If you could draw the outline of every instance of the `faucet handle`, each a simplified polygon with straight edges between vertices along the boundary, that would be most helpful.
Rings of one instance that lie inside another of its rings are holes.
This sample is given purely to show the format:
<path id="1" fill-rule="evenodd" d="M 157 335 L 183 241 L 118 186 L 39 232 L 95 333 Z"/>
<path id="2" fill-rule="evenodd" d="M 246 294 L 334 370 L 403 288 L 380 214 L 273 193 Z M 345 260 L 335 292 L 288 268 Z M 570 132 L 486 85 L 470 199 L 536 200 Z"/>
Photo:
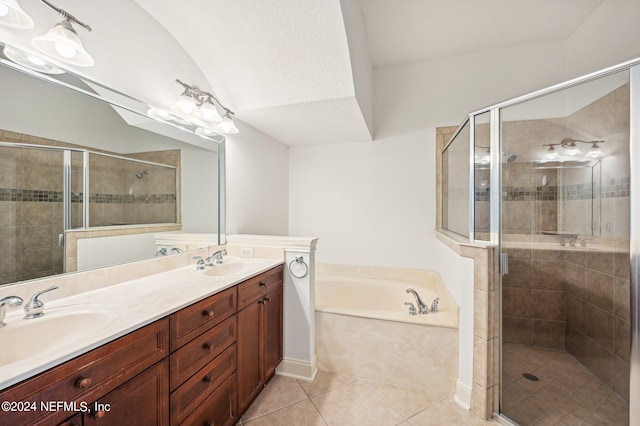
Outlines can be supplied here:
<path id="1" fill-rule="evenodd" d="M 44 307 L 44 303 L 37 298 L 44 293 L 58 289 L 57 285 L 37 292 L 30 298 L 29 302 L 25 305 L 24 310 L 25 314 L 24 319 L 31 319 L 40 317 L 44 315 L 43 311 Z"/>
<path id="2" fill-rule="evenodd" d="M 205 262 L 202 257 L 203 256 L 194 256 L 193 259 L 197 259 L 197 264 L 196 262 L 197 270 L 202 270 L 206 268 L 204 268 Z"/>
<path id="3" fill-rule="evenodd" d="M 412 302 L 404 302 L 405 305 L 409 305 L 409 315 L 417 315 L 415 306 L 414 305 Z"/>
<path id="4" fill-rule="evenodd" d="M 431 312 L 434 313 L 438 312 L 438 309 L 439 297 L 436 297 L 433 301 L 431 305 Z"/>

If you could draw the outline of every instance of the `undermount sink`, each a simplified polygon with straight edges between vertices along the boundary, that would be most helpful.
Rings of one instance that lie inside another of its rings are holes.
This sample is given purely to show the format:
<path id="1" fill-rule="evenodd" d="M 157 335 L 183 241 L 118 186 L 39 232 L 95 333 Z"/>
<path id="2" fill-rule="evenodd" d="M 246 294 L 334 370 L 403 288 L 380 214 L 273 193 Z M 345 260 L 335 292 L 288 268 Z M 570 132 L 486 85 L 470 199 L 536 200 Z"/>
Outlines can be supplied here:
<path id="1" fill-rule="evenodd" d="M 217 264 L 208 268 L 204 272 L 205 275 L 212 276 L 221 276 L 241 274 L 252 272 L 259 269 L 265 262 L 252 259 L 249 259 L 227 263 Z"/>
<path id="2" fill-rule="evenodd" d="M 45 315 L 39 318 L 31 319 L 25 319 L 21 316 L 6 317 L 7 325 L 0 330 L 0 367 L 28 359 L 54 349 L 82 339 L 103 328 L 119 315 L 120 309 L 115 305 L 107 304 L 62 306 L 49 309 L 45 307 Z"/>

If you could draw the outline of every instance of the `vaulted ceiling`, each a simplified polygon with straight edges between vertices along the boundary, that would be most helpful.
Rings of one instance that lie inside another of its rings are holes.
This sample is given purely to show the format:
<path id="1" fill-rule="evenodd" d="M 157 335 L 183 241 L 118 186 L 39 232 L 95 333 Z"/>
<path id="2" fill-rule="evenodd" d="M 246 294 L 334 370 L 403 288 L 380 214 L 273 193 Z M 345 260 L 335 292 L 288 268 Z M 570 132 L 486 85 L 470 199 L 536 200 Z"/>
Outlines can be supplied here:
<path id="1" fill-rule="evenodd" d="M 180 93 L 176 78 L 213 92 L 243 121 L 288 145 L 372 141 L 373 69 L 478 51 L 567 39 L 604 0 L 434 0 L 180 0 L 114 0 L 99 3 L 80 0 L 57 0 L 56 4 L 90 24 L 95 30 L 89 34 L 78 28 L 79 35 L 96 60 L 95 68 L 76 70 L 82 75 L 158 106 L 170 105 Z M 0 27 L 0 40 L 28 49 L 30 37 L 44 33 L 61 18 L 37 1 L 22 1 L 21 5 L 35 20 L 37 27 L 20 33 Z"/>

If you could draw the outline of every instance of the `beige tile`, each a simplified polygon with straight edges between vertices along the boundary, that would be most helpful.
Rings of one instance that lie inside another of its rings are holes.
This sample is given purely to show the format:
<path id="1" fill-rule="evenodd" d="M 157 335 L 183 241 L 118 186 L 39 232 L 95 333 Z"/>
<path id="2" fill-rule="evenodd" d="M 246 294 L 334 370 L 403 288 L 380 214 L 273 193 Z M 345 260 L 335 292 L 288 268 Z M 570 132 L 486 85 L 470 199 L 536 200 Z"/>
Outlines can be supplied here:
<path id="1" fill-rule="evenodd" d="M 312 397 L 343 385 L 356 381 L 358 378 L 346 375 L 320 371 L 319 370 L 312 382 L 300 380 L 298 382 L 302 388 L 309 397 Z"/>
<path id="2" fill-rule="evenodd" d="M 438 389 L 435 387 L 431 390 L 416 389 L 381 383 L 372 383 L 375 389 L 376 394 L 384 400 L 404 418 L 407 418 L 430 406 L 449 395 L 449 391 L 442 389 Z"/>
<path id="3" fill-rule="evenodd" d="M 489 424 L 494 424 L 493 422 L 483 420 L 473 414 L 469 411 L 459 406 L 450 398 L 445 398 L 432 406 L 424 410 L 412 417 L 408 420 L 409 424 L 413 426 L 439 426 L 443 425 L 452 426 L 471 426 Z"/>
<path id="4" fill-rule="evenodd" d="M 292 405 L 270 413 L 252 420 L 244 421 L 244 425 L 259 426 L 274 426 L 291 425 L 326 426 L 327 424 L 322 418 L 310 400 L 303 400 Z"/>
<path id="5" fill-rule="evenodd" d="M 242 418 L 244 422 L 288 406 L 294 403 L 307 399 L 307 396 L 302 388 L 296 379 L 276 375 L 267 385 L 262 392 L 251 405 Z"/>
<path id="6" fill-rule="evenodd" d="M 311 400 L 328 425 L 357 425 L 361 424 L 374 425 L 396 425 L 404 419 L 386 402 L 375 393 L 375 386 L 365 382 L 354 382 L 315 396 Z"/>

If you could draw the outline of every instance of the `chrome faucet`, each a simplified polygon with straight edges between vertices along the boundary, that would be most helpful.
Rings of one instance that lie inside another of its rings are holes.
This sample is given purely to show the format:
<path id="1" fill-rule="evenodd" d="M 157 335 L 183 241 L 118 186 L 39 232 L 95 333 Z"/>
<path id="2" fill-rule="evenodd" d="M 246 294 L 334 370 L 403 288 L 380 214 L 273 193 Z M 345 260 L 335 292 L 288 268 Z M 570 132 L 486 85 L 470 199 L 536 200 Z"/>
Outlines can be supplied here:
<path id="1" fill-rule="evenodd" d="M 171 252 L 178 253 L 182 253 L 185 251 L 177 247 L 173 247 L 172 249 L 171 247 Z"/>
<path id="2" fill-rule="evenodd" d="M 205 262 L 201 256 L 196 256 L 192 258 L 197 260 L 196 266 L 197 270 L 204 270 L 205 268 Z"/>
<path id="3" fill-rule="evenodd" d="M 219 264 L 223 263 L 223 256 L 228 254 L 227 253 L 226 249 L 222 249 L 222 250 L 217 251 L 205 259 L 206 265 L 207 266 L 214 266 L 214 263 Z"/>
<path id="4" fill-rule="evenodd" d="M 5 326 L 4 320 L 6 312 L 7 305 L 11 307 L 16 307 L 22 305 L 23 299 L 17 296 L 8 296 L 0 300 L 0 328 Z"/>
<path id="5" fill-rule="evenodd" d="M 438 309 L 439 297 L 436 297 L 433 301 L 431 305 L 431 312 L 433 313 L 438 312 Z"/>
<path id="6" fill-rule="evenodd" d="M 409 305 L 409 315 L 413 315 L 411 316 L 417 315 L 416 310 L 416 309 L 413 303 L 409 302 L 404 302 L 405 305 Z"/>
<path id="7" fill-rule="evenodd" d="M 578 235 L 572 235 L 570 239 L 569 244 L 571 247 L 575 247 L 576 246 L 576 242 L 580 240 L 580 236 Z"/>
<path id="8" fill-rule="evenodd" d="M 419 314 L 427 314 L 428 310 L 427 306 L 422 300 L 418 294 L 414 289 L 410 288 L 405 291 L 409 293 L 413 294 L 416 299 L 417 304 L 419 309 Z"/>
<path id="9" fill-rule="evenodd" d="M 44 293 L 58 289 L 57 285 L 38 292 L 37 292 L 30 298 L 29 302 L 25 305 L 24 310 L 25 314 L 24 319 L 31 319 L 40 317 L 44 315 L 44 303 L 37 298 Z"/>

